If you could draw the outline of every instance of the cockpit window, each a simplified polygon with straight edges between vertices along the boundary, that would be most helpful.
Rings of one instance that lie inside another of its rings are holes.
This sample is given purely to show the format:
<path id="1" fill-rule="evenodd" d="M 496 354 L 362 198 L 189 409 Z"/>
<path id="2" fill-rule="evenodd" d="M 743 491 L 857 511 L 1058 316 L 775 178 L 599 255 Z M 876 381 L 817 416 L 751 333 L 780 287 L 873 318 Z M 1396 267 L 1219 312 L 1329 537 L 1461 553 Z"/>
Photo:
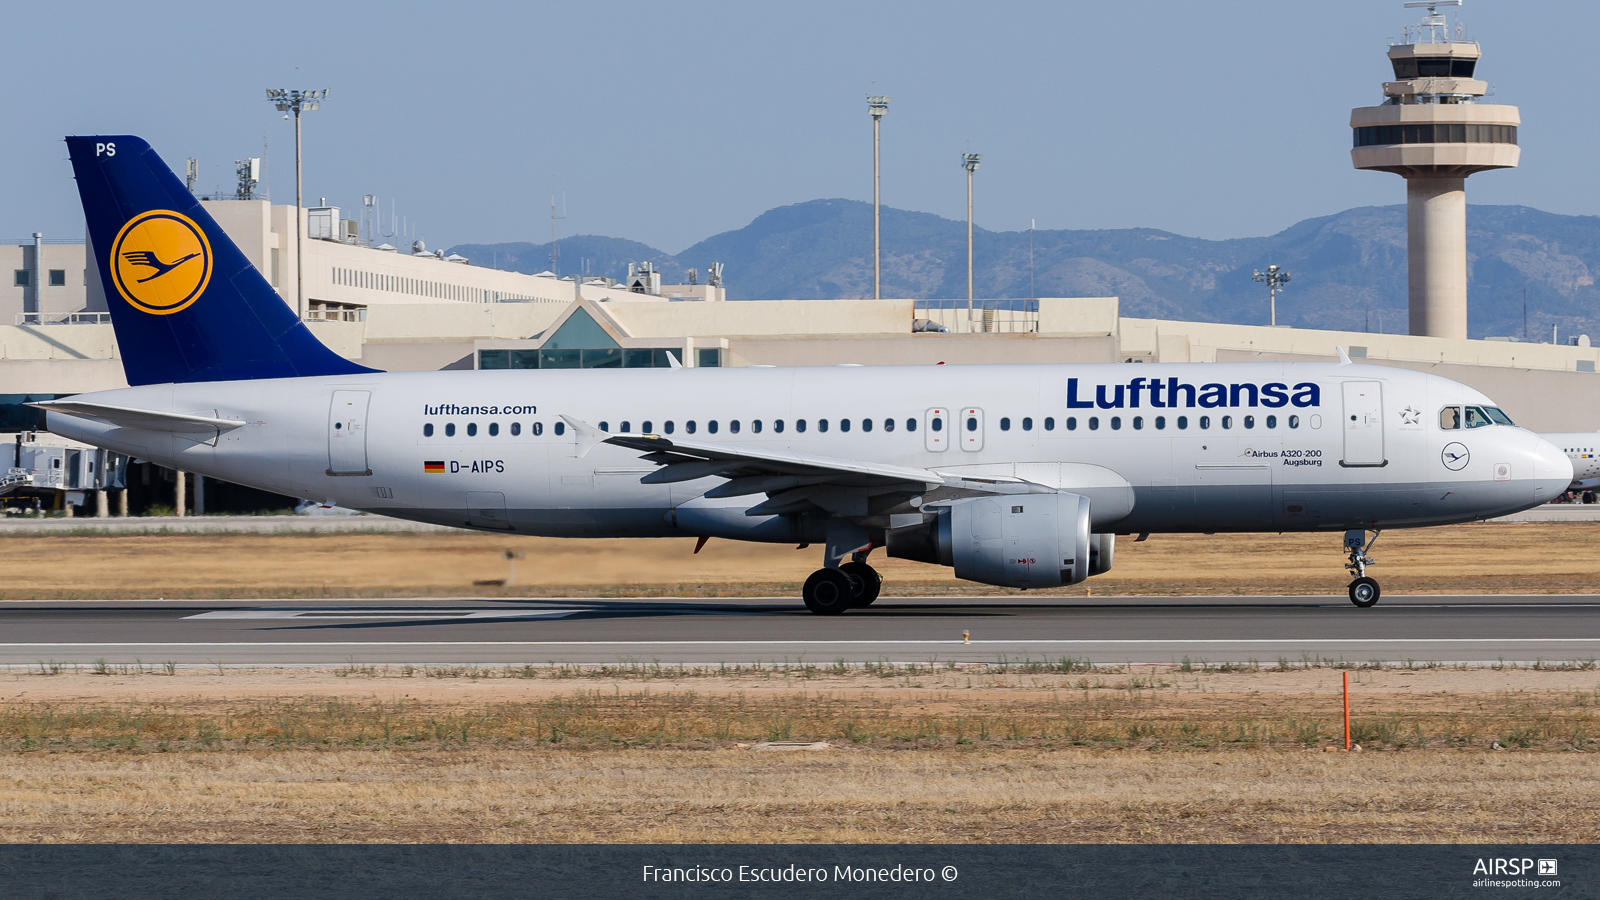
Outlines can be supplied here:
<path id="1" fill-rule="evenodd" d="M 1465 424 L 1468 429 L 1483 427 L 1491 424 L 1492 421 L 1483 407 L 1471 406 L 1466 408 L 1466 419 Z"/>
<path id="2" fill-rule="evenodd" d="M 1496 424 L 1509 426 L 1514 424 L 1506 414 L 1498 408 L 1488 406 L 1485 410 L 1491 420 Z"/>
<path id="3" fill-rule="evenodd" d="M 1457 430 L 1461 428 L 1461 408 L 1454 406 L 1448 406 L 1440 409 L 1439 419 L 1440 427 L 1444 430 Z"/>

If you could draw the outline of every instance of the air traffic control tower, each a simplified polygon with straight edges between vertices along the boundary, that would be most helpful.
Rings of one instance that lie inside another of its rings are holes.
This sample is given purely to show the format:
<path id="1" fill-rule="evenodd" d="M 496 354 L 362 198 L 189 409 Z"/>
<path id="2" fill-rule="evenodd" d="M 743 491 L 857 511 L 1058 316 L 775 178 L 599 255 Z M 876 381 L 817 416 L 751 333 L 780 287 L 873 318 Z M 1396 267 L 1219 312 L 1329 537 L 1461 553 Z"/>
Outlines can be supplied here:
<path id="1" fill-rule="evenodd" d="M 1351 158 L 1356 168 L 1398 173 L 1407 181 L 1409 308 L 1410 335 L 1466 338 L 1467 334 L 1465 177 L 1479 171 L 1518 166 L 1520 151 L 1516 141 L 1520 116 L 1516 107 L 1481 102 L 1489 86 L 1475 76 L 1481 50 L 1475 41 L 1468 41 L 1458 21 L 1453 28 L 1438 8 L 1461 5 L 1461 0 L 1427 0 L 1405 3 L 1405 7 L 1428 9 L 1421 23 L 1406 28 L 1405 42 L 1390 46 L 1388 54 L 1396 80 L 1384 83 L 1382 105 L 1353 109 L 1350 123 L 1355 135 Z"/>

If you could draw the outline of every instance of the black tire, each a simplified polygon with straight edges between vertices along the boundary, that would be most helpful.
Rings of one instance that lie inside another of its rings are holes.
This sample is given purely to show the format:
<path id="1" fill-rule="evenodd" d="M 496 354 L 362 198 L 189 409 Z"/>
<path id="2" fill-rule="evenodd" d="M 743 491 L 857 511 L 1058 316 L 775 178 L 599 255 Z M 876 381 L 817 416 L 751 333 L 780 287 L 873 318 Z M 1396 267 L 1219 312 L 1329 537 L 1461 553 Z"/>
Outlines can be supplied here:
<path id="1" fill-rule="evenodd" d="M 866 563 L 851 561 L 841 565 L 838 569 L 849 577 L 856 590 L 853 596 L 852 608 L 861 608 L 869 606 L 878 598 L 882 584 L 882 577 L 875 569 Z"/>
<path id="2" fill-rule="evenodd" d="M 803 602 L 812 613 L 822 615 L 840 615 L 852 606 L 855 589 L 852 579 L 837 569 L 825 568 L 816 571 L 807 580 L 803 588 Z"/>
<path id="3" fill-rule="evenodd" d="M 1378 602 L 1381 592 L 1378 582 L 1371 578 L 1363 576 L 1356 579 L 1349 584 L 1349 596 L 1352 603 L 1359 608 L 1370 608 Z"/>

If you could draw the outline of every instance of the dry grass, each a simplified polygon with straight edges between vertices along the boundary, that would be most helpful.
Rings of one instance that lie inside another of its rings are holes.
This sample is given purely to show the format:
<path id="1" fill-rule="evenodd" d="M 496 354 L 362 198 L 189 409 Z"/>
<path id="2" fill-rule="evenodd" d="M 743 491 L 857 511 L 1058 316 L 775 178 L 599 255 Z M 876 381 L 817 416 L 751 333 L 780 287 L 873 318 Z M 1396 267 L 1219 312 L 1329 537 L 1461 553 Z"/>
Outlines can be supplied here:
<path id="1" fill-rule="evenodd" d="M 502 670 L 492 678 L 461 671 L 390 670 L 208 676 L 186 672 L 171 676 L 45 676 L 13 672 L 0 691 L 0 841 L 977 842 L 1592 842 L 1600 838 L 1600 792 L 1594 764 L 1600 691 L 1594 671 L 1368 670 L 1356 673 L 1358 754 L 1322 752 L 1339 741 L 1338 673 L 1323 669 L 1216 672 L 1079 670 L 992 673 L 924 670 L 622 676 L 618 673 Z M 835 746 L 824 753 L 757 753 L 740 747 L 758 740 L 820 740 Z"/>
<path id="2" fill-rule="evenodd" d="M 479 534 L 404 533 L 400 534 L 210 535 L 11 537 L 0 563 L 0 599 L 223 598 L 507 595 L 542 596 L 792 596 L 819 561 L 815 550 L 713 540 L 696 556 L 690 539 L 626 540 L 551 539 Z M 1383 563 L 1376 571 L 1388 593 L 1589 592 L 1600 579 L 1600 524 L 1481 524 L 1385 533 L 1373 552 Z M 1170 595 L 1177 594 L 1336 594 L 1345 582 L 1338 534 L 1262 535 L 1168 535 L 1120 542 L 1115 570 L 1067 593 Z M 1012 593 L 954 579 L 949 569 L 877 556 L 889 595 L 959 595 Z M 473 582 L 506 578 L 504 549 L 526 553 L 514 588 L 475 587 Z M 39 553 L 74 560 L 65 581 L 60 568 L 36 565 Z"/>

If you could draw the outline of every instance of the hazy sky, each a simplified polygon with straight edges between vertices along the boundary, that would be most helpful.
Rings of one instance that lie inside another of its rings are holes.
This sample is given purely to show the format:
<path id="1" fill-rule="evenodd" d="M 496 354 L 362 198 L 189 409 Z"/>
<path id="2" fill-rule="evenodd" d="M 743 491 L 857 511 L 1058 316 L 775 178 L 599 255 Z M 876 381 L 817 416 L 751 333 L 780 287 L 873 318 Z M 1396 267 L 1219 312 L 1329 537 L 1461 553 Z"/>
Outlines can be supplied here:
<path id="1" fill-rule="evenodd" d="M 81 214 L 61 136 L 128 132 L 144 136 L 177 171 L 189 155 L 201 160 L 201 188 L 232 187 L 234 158 L 260 155 L 264 135 L 273 200 L 293 202 L 292 127 L 263 100 L 265 87 L 332 87 L 331 100 L 305 118 L 305 193 L 353 209 L 365 192 L 392 199 L 433 245 L 548 239 L 551 184 L 567 203 L 560 231 L 631 237 L 672 253 L 777 206 L 824 197 L 871 199 L 869 91 L 894 97 L 883 127 L 883 203 L 958 218 L 965 215 L 961 152 L 981 152 L 975 220 L 988 229 L 1152 227 L 1210 239 L 1265 234 L 1352 206 L 1403 202 L 1399 177 L 1350 169 L 1349 108 L 1379 101 L 1387 43 L 1419 16 L 1396 0 L 1295 3 L 1284 0 L 1129 0 L 1078 2 L 530 3 L 287 3 L 32 3 L 8 8 L 0 111 L 0 238 L 81 235 Z M 1464 19 L 1486 54 L 1478 72 L 1524 114 L 1522 169 L 1473 175 L 1468 188 L 1472 203 L 1523 204 L 1570 215 L 1600 213 L 1600 185 L 1591 173 L 1600 130 L 1592 95 L 1577 87 L 1600 31 L 1600 3 L 1469 0 Z"/>

